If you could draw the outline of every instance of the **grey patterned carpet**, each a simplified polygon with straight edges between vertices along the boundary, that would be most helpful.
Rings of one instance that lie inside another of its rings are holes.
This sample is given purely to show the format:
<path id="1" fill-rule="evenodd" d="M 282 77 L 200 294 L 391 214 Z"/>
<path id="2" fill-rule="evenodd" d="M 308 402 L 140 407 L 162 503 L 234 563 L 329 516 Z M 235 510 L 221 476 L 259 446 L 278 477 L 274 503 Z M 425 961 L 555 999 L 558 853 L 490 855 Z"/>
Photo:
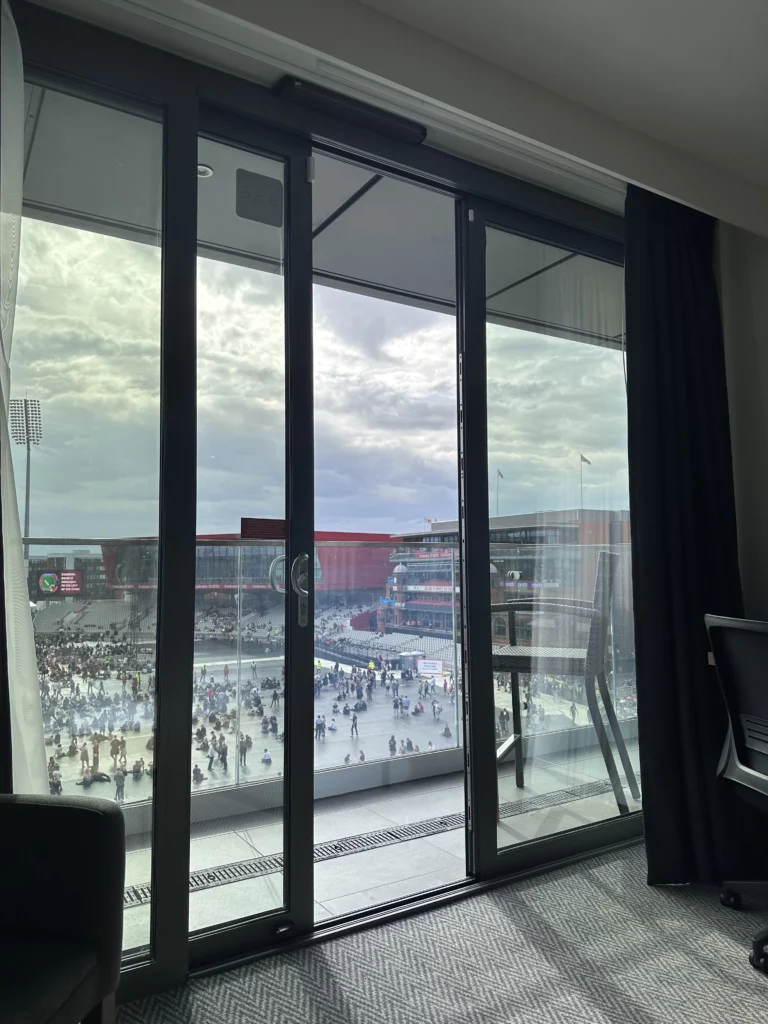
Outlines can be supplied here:
<path id="1" fill-rule="evenodd" d="M 636 846 L 409 918 L 190 983 L 182 989 L 121 1008 L 118 1024 L 475 1024 L 679 1024 L 750 1024 L 768 1019 L 768 978 L 755 972 L 747 963 L 748 938 L 765 923 L 765 915 L 728 911 L 720 906 L 715 891 L 684 888 L 653 890 L 645 886 L 644 848 Z"/>

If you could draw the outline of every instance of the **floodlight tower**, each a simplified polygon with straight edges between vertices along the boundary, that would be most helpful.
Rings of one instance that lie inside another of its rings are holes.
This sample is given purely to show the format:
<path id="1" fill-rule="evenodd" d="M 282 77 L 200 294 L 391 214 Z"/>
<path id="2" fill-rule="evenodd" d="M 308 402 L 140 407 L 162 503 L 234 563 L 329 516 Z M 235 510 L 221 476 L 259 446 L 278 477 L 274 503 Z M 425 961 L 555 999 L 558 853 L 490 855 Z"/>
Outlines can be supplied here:
<path id="1" fill-rule="evenodd" d="M 31 464 L 31 445 L 40 445 L 42 438 L 42 424 L 40 402 L 35 399 L 10 399 L 10 423 L 11 435 L 16 445 L 26 445 L 26 474 L 24 524 L 24 556 L 25 568 L 28 568 L 29 559 L 30 499 Z"/>

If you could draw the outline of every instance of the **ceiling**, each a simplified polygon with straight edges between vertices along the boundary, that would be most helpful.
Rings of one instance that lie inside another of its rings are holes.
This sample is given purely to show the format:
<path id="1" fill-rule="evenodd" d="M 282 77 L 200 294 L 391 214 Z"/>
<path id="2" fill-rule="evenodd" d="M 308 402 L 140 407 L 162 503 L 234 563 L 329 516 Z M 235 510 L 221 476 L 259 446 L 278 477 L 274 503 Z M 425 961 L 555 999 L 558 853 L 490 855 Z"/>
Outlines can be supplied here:
<path id="1" fill-rule="evenodd" d="M 363 4 L 655 138 L 756 183 L 768 185 L 768 120 L 765 101 L 768 96 L 768 2 L 761 0 L 551 0 L 373 0 L 357 0 Z"/>

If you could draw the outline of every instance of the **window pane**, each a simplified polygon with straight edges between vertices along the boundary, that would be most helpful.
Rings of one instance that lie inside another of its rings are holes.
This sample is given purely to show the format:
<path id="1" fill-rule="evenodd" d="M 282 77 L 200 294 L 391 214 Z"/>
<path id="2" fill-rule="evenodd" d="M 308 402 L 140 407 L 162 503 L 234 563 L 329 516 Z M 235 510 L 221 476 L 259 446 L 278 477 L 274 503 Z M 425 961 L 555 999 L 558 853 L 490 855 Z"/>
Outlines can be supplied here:
<path id="1" fill-rule="evenodd" d="M 457 673 L 459 574 L 456 519 L 458 512 L 454 201 L 451 197 L 318 153 L 314 184 L 314 369 L 316 553 L 315 568 L 315 677 L 314 681 L 315 843 L 326 849 L 328 840 L 350 840 L 343 862 L 323 855 L 315 866 L 316 920 L 348 913 L 465 877 L 463 741 Z M 433 839 L 392 841 L 392 823 L 420 825 Z M 356 836 L 371 833 L 366 852 L 355 852 Z M 453 532 L 438 531 L 432 520 L 453 521 Z"/>
<path id="2" fill-rule="evenodd" d="M 127 837 L 125 950 L 147 947 L 150 941 L 151 819 L 154 773 L 154 719 L 159 453 L 162 123 L 37 86 L 27 86 L 27 145 L 18 305 L 13 356 L 14 467 L 21 523 L 29 520 L 27 575 L 40 679 L 42 714 L 41 748 L 53 793 L 107 797 L 123 804 Z"/>
<path id="3" fill-rule="evenodd" d="M 621 268 L 489 228 L 487 232 L 487 344 L 491 594 L 499 805 L 498 848 L 595 822 L 640 806 L 632 791 L 637 770 L 634 651 L 631 582 Z M 615 710 L 612 762 L 601 756 L 596 729 Z M 586 651 L 592 641 L 598 654 L 594 669 L 587 664 Z"/>
<path id="4" fill-rule="evenodd" d="M 283 907 L 284 701 L 285 599 L 270 586 L 270 566 L 285 548 L 266 537 L 232 543 L 241 533 L 241 517 L 280 521 L 285 518 L 285 368 L 282 162 L 207 138 L 199 139 L 200 178 L 198 192 L 198 479 L 197 534 L 208 539 L 197 547 L 192 775 L 191 870 L 196 881 L 190 896 L 190 932 L 194 932 Z"/>

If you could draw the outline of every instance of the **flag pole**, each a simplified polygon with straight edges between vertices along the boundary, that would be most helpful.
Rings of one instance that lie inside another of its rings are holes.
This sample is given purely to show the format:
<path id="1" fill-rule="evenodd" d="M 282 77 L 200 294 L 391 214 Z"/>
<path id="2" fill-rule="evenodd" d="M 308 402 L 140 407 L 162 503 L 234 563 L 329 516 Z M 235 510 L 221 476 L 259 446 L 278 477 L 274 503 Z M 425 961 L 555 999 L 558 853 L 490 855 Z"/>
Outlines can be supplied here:
<path id="1" fill-rule="evenodd" d="M 579 463 L 580 467 L 580 509 L 583 513 L 584 506 L 583 499 L 583 458 L 580 453 Z"/>
<path id="2" fill-rule="evenodd" d="M 496 486 L 496 517 L 499 518 L 499 472 L 497 467 Z"/>

